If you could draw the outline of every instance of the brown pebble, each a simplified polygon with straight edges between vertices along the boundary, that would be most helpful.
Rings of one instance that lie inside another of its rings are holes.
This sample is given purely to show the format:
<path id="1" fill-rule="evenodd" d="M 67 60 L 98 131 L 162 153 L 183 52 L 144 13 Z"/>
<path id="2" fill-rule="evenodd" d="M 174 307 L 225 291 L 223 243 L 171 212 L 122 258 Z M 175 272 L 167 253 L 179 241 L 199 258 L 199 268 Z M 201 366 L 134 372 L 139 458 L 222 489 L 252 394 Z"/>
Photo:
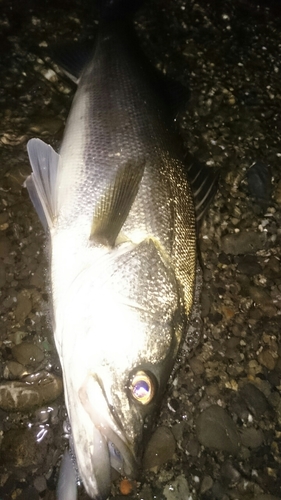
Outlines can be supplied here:
<path id="1" fill-rule="evenodd" d="M 264 349 L 260 354 L 259 352 L 258 359 L 259 363 L 264 366 L 269 370 L 274 370 L 275 366 L 276 366 L 277 358 L 273 357 L 272 353 L 267 349 Z"/>
<path id="2" fill-rule="evenodd" d="M 36 407 L 42 406 L 55 400 L 62 392 L 63 388 L 62 379 L 50 373 L 43 371 L 33 384 L 29 379 L 29 382 L 21 381 L 4 382 L 0 384 L 0 408 L 6 411 L 20 411 L 24 412 Z"/>
<path id="3" fill-rule="evenodd" d="M 12 354 L 16 361 L 24 365 L 35 367 L 39 365 L 43 361 L 44 357 L 44 353 L 37 345 L 30 342 L 22 342 L 16 345 L 12 349 Z"/>

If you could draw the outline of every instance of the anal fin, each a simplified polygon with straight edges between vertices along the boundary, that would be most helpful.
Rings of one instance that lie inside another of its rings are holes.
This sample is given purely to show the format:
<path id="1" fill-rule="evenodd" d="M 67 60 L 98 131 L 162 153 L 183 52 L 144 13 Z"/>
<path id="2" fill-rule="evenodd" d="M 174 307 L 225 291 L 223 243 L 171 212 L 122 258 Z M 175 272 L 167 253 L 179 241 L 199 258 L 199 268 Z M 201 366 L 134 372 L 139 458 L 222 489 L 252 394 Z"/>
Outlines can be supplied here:
<path id="1" fill-rule="evenodd" d="M 24 185 L 28 190 L 29 195 L 42 224 L 45 230 L 52 227 L 54 218 L 56 213 L 56 199 L 55 195 L 57 178 L 58 166 L 60 156 L 56 153 L 50 145 L 48 145 L 39 139 L 31 139 L 27 145 L 27 149 L 32 170 L 32 174 L 27 178 Z"/>

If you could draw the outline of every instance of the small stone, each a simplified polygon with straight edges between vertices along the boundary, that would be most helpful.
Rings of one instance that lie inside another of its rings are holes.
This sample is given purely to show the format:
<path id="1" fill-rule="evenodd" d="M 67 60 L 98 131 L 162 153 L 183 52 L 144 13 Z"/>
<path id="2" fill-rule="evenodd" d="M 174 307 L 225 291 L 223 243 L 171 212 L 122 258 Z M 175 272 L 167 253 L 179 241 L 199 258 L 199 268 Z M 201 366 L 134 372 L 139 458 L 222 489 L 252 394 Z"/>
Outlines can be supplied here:
<path id="1" fill-rule="evenodd" d="M 217 405 L 212 405 L 202 412 L 199 416 L 196 423 L 196 428 L 197 436 L 201 444 L 206 447 L 218 449 L 229 453 L 235 455 L 238 453 L 240 441 L 236 427 L 233 421 L 224 409 Z"/>
<path id="2" fill-rule="evenodd" d="M 176 443 L 173 435 L 171 431 L 168 427 L 162 426 L 163 427 L 158 427 L 152 436 L 147 446 L 144 454 L 143 465 L 145 469 L 150 469 L 154 467 L 157 467 L 165 463 L 169 460 L 172 459 L 176 449 Z"/>
<path id="3" fill-rule="evenodd" d="M 266 249 L 267 236 L 265 232 L 257 232 L 250 230 L 252 231 L 241 231 L 240 233 L 236 233 L 228 234 L 222 237 L 221 243 L 221 247 L 223 251 L 227 254 L 235 255 L 244 254 L 255 254 L 259 250 Z"/>
<path id="4" fill-rule="evenodd" d="M 3 237 L 4 238 L 0 238 L 0 259 L 4 259 L 7 258 L 10 252 L 11 245 L 9 240 L 7 238 Z"/>
<path id="5" fill-rule="evenodd" d="M 189 360 L 189 364 L 191 369 L 195 375 L 201 375 L 203 374 L 205 370 L 204 371 L 204 366 L 203 364 L 198 358 L 194 357 Z"/>
<path id="6" fill-rule="evenodd" d="M 0 289 L 4 287 L 6 283 L 6 270 L 4 265 L 1 265 L 0 268 Z"/>
<path id="7" fill-rule="evenodd" d="M 241 389 L 240 394 L 247 406 L 250 412 L 259 419 L 269 408 L 269 405 L 267 400 L 263 393 L 257 388 L 254 384 L 248 383 Z"/>
<path id="8" fill-rule="evenodd" d="M 244 255 L 246 256 L 237 257 L 236 261 L 238 262 L 237 269 L 237 271 L 243 274 L 245 274 L 249 276 L 253 276 L 257 274 L 260 274 L 262 270 L 261 266 L 258 262 L 256 256 L 252 255 Z"/>
<path id="9" fill-rule="evenodd" d="M 166 499 L 169 500 L 180 500 L 187 499 L 189 496 L 190 492 L 187 481 L 183 475 L 179 475 L 174 481 L 168 483 L 165 487 L 163 493 Z"/>
<path id="10" fill-rule="evenodd" d="M 263 432 L 261 430 L 253 428 L 244 428 L 241 433 L 240 435 L 241 439 L 241 443 L 245 446 L 249 448 L 257 448 L 261 446 L 263 444 L 264 438 Z"/>
<path id="11" fill-rule="evenodd" d="M 209 476 L 208 475 L 203 477 L 200 489 L 200 493 L 203 494 L 212 488 L 213 484 L 213 479 Z"/>
<path id="12" fill-rule="evenodd" d="M 35 488 L 38 492 L 42 492 L 46 490 L 47 489 L 47 485 L 46 480 L 44 476 L 39 476 L 34 479 L 34 483 L 33 483 Z"/>
<path id="13" fill-rule="evenodd" d="M 16 345 L 12 349 L 12 355 L 17 361 L 23 365 L 28 366 L 36 367 L 42 362 L 44 358 L 44 354 L 42 350 L 36 345 L 32 343 L 28 342 L 22 342 Z"/>
<path id="14" fill-rule="evenodd" d="M 16 379 L 21 378 L 25 373 L 26 375 L 26 368 L 21 364 L 15 361 L 8 361 L 6 365 L 8 372 L 8 377 L 6 378 L 12 379 Z"/>
<path id="15" fill-rule="evenodd" d="M 273 355 L 268 349 L 264 349 L 259 353 L 258 358 L 258 360 L 261 365 L 265 366 L 268 370 L 272 371 L 275 368 L 277 360 L 277 355 L 275 358 Z"/>
<path id="16" fill-rule="evenodd" d="M 29 294 L 27 290 L 23 290 L 18 294 L 17 299 L 17 305 L 15 311 L 15 316 L 17 321 L 20 322 L 24 321 L 28 316 L 31 311 L 32 307 L 32 305 Z"/>

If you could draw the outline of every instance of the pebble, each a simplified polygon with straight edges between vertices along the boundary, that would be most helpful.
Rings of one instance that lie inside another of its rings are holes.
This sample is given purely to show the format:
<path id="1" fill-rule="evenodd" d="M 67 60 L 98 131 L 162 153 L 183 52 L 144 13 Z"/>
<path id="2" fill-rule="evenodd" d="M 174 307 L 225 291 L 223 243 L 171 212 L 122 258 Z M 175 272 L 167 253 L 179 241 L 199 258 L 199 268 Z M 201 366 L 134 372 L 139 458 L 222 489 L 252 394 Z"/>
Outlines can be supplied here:
<path id="1" fill-rule="evenodd" d="M 258 251 L 266 248 L 267 236 L 265 232 L 257 232 L 252 230 L 248 231 L 243 230 L 242 232 L 228 234 L 222 237 L 221 242 L 221 249 L 227 254 L 235 255 L 244 254 L 254 254 Z"/>
<path id="2" fill-rule="evenodd" d="M 200 488 L 200 493 L 203 494 L 205 493 L 212 488 L 213 484 L 213 478 L 212 480 L 211 476 L 208 475 L 203 477 Z"/>
<path id="3" fill-rule="evenodd" d="M 1 264 L 0 269 L 0 289 L 4 287 L 6 283 L 6 271 L 5 266 Z"/>
<path id="4" fill-rule="evenodd" d="M 25 428 L 11 429 L 5 432 L 1 444 L 0 465 L 19 467 L 23 468 L 35 465 L 37 466 L 43 463 L 47 452 L 48 445 L 52 439 L 52 434 L 47 427 L 45 428 L 46 432 L 42 438 L 42 428 L 34 426 L 30 429 Z M 40 435 L 40 439 L 38 439 L 38 435 Z"/>
<path id="5" fill-rule="evenodd" d="M 17 362 L 27 366 L 37 367 L 44 359 L 44 353 L 37 345 L 30 342 L 22 342 L 16 345 L 12 349 L 12 354 L 14 358 Z"/>
<path id="6" fill-rule="evenodd" d="M 34 483 L 33 483 L 36 490 L 40 493 L 46 490 L 47 486 L 45 477 L 43 476 L 39 476 L 34 479 Z"/>
<path id="7" fill-rule="evenodd" d="M 175 452 L 176 448 L 176 444 L 175 439 L 171 431 L 168 427 L 162 426 L 156 429 L 149 442 L 144 453 L 143 464 L 144 469 L 151 469 L 159 466 L 165 463 L 172 458 Z"/>
<path id="8" fill-rule="evenodd" d="M 8 361 L 6 365 L 7 371 L 7 377 L 4 378 L 12 379 L 16 379 L 21 378 L 25 373 L 26 375 L 26 368 L 22 364 L 15 361 Z"/>
<path id="9" fill-rule="evenodd" d="M 167 484 L 164 489 L 163 493 L 166 499 L 169 500 L 179 500 L 188 499 L 190 492 L 187 481 L 183 475 L 179 475 L 175 480 Z"/>
<path id="10" fill-rule="evenodd" d="M 241 389 L 240 394 L 245 402 L 250 412 L 257 418 L 261 418 L 262 415 L 269 409 L 269 405 L 267 400 L 263 393 L 257 388 L 254 384 L 248 383 Z"/>
<path id="11" fill-rule="evenodd" d="M 197 436 L 201 444 L 206 447 L 218 449 L 234 455 L 238 454 L 240 441 L 238 433 L 234 422 L 233 421 L 224 409 L 217 405 L 213 405 L 202 411 L 202 412 L 199 416 L 196 423 L 196 430 Z"/>
<path id="12" fill-rule="evenodd" d="M 0 259 L 4 259 L 3 260 L 9 255 L 11 247 L 11 244 L 8 238 L 2 237 L 0 239 Z"/>
<path id="13" fill-rule="evenodd" d="M 26 412 L 36 407 L 40 407 L 53 401 L 62 393 L 63 389 L 62 379 L 48 372 L 42 371 L 34 383 L 20 381 L 2 382 L 0 385 L 0 408 L 6 411 L 17 411 Z"/>
<path id="14" fill-rule="evenodd" d="M 31 311 L 32 307 L 32 304 L 30 299 L 30 295 L 28 291 L 29 290 L 22 290 L 17 296 L 17 303 L 15 311 L 15 316 L 17 321 L 20 322 L 24 321 L 28 316 Z"/>
<path id="15" fill-rule="evenodd" d="M 250 195 L 258 202 L 262 204 L 268 204 L 271 198 L 272 191 L 271 178 L 271 174 L 270 167 L 266 164 L 258 160 L 251 166 L 247 172 L 248 187 Z"/>
<path id="16" fill-rule="evenodd" d="M 237 265 L 237 269 L 240 273 L 245 274 L 249 276 L 253 276 L 261 273 L 262 269 L 261 265 L 258 263 L 257 258 L 255 255 L 246 255 L 244 256 L 238 256 L 236 259 Z"/>
<path id="17" fill-rule="evenodd" d="M 259 354 L 258 356 L 258 360 L 261 365 L 265 366 L 268 370 L 272 371 L 275 368 L 277 360 L 277 356 L 274 356 L 272 352 L 271 354 L 271 351 L 267 349 L 263 349 Z"/>
<path id="18" fill-rule="evenodd" d="M 197 358 L 195 357 L 189 360 L 189 365 L 192 371 L 195 375 L 202 375 L 204 372 L 205 371 L 203 363 Z"/>
<path id="19" fill-rule="evenodd" d="M 240 435 L 241 439 L 241 443 L 245 446 L 249 448 L 254 448 L 252 449 L 258 448 L 262 445 L 264 441 L 264 437 L 263 433 L 260 429 L 250 428 L 244 428 L 241 433 Z"/>

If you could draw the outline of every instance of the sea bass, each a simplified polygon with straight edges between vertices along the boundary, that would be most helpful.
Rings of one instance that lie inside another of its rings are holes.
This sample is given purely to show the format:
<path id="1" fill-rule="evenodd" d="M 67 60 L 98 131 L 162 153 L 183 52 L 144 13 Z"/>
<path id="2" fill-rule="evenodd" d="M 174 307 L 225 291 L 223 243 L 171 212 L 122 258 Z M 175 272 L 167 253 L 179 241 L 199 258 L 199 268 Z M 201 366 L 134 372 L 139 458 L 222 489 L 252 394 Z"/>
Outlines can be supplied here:
<path id="1" fill-rule="evenodd" d="M 147 72 L 124 24 L 103 16 L 94 50 L 81 74 L 77 76 L 78 86 L 67 122 L 59 154 L 39 139 L 30 139 L 27 148 L 33 173 L 25 180 L 30 197 L 49 236 L 51 251 L 50 264 L 54 337 L 62 368 L 66 402 L 79 474 L 90 498 L 105 500 L 111 492 L 111 467 L 130 478 L 136 477 L 146 436 L 151 430 L 154 416 L 163 395 L 190 317 L 193 300 L 196 264 L 196 239 L 194 202 L 183 159 L 167 108 L 167 102 L 156 83 L 156 73 Z"/>

